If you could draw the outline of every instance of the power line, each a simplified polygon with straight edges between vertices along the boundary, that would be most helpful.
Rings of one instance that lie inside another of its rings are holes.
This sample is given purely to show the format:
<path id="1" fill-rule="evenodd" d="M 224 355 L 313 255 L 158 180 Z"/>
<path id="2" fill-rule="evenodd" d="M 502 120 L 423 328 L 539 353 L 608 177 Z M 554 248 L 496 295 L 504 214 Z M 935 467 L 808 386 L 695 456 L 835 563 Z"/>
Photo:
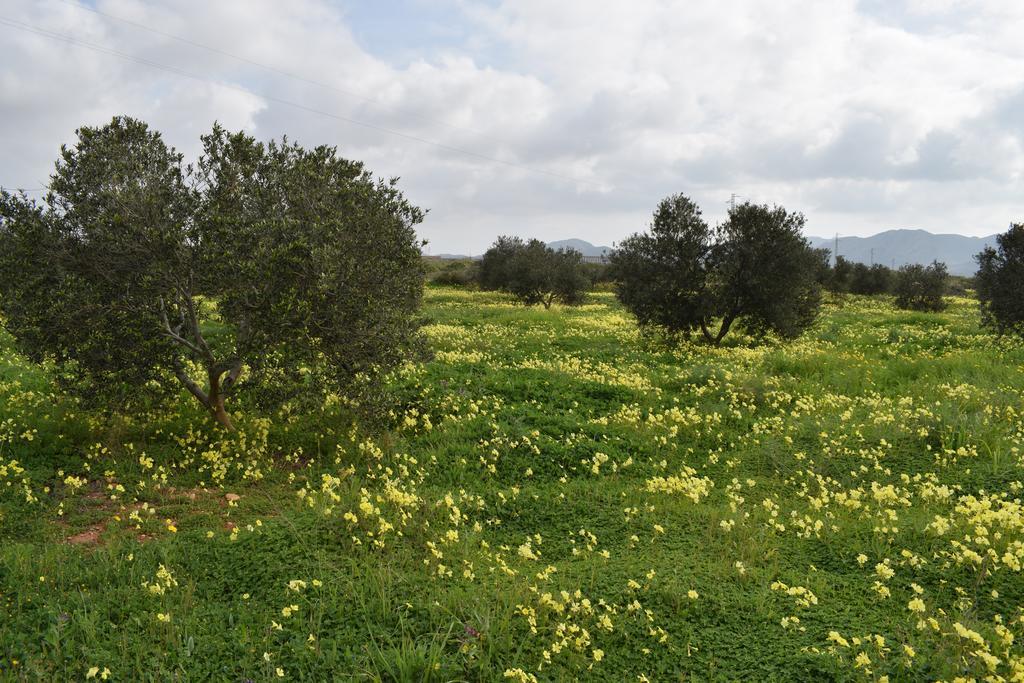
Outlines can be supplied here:
<path id="1" fill-rule="evenodd" d="M 91 12 L 99 16 L 141 29 L 163 37 L 253 66 L 289 78 L 381 106 L 387 105 L 381 100 L 281 69 L 268 64 L 181 36 L 160 30 L 130 19 L 111 14 L 83 4 L 75 0 L 59 0 L 78 9 Z M 482 136 L 492 141 L 507 144 L 507 142 L 488 136 L 483 132 L 468 126 L 459 126 L 443 120 L 425 116 L 411 112 L 412 115 L 421 120 L 456 130 L 466 131 Z"/>
<path id="2" fill-rule="evenodd" d="M 376 124 L 366 122 L 311 107 L 286 99 L 254 91 L 236 84 L 221 82 L 208 77 L 113 49 L 105 46 L 87 42 L 16 20 L 0 16 L 0 24 L 22 31 L 65 42 L 69 44 L 113 56 L 180 76 L 234 90 L 297 109 L 435 147 L 444 150 L 530 172 L 544 175 L 575 183 L 601 187 L 599 182 L 581 179 L 494 157 L 409 134 Z"/>

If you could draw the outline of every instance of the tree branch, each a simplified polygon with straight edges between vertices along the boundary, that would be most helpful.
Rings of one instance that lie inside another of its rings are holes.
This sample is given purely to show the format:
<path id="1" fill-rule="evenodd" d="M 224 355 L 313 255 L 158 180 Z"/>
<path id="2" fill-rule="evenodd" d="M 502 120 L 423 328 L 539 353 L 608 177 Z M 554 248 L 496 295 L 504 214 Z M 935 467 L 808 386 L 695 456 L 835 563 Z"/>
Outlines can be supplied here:
<path id="1" fill-rule="evenodd" d="M 209 396 L 200 388 L 198 384 L 189 377 L 179 361 L 176 358 L 173 364 L 174 373 L 177 378 L 193 396 L 199 400 L 205 407 L 210 408 L 210 403 Z"/>
<path id="2" fill-rule="evenodd" d="M 715 341 L 713 337 L 708 329 L 707 325 L 707 321 L 704 319 L 700 319 L 700 328 L 706 340 L 713 343 Z"/>
<path id="3" fill-rule="evenodd" d="M 179 293 L 182 299 L 189 317 L 189 324 L 191 328 L 191 332 L 201 350 L 201 355 L 211 364 L 216 361 L 209 346 L 202 335 L 199 324 L 194 302 L 191 294 L 179 289 Z"/>
<path id="4" fill-rule="evenodd" d="M 196 354 L 202 356 L 203 354 L 201 349 L 183 337 L 171 327 L 167 314 L 165 302 L 161 296 L 160 302 L 161 306 L 161 315 L 164 325 L 166 334 L 174 341 L 186 347 Z"/>
<path id="5" fill-rule="evenodd" d="M 235 358 L 234 362 L 222 384 L 222 391 L 226 394 L 230 393 L 231 390 L 241 374 L 242 370 L 242 362 L 241 358 Z"/>

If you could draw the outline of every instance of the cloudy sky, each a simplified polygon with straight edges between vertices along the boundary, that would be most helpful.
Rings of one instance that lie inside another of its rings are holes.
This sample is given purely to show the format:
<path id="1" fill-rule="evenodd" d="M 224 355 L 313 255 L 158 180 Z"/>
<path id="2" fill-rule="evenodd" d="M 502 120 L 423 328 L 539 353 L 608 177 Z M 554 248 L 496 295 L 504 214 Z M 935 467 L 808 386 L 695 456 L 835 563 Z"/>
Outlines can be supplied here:
<path id="1" fill-rule="evenodd" d="M 898 226 L 975 235 L 997 233 L 1024 214 L 1024 3 L 1019 0 L 695 0 L 668 1 L 518 0 L 199 0 L 151 1 L 0 0 L 0 186 L 34 188 L 45 185 L 60 144 L 74 140 L 74 128 L 124 113 L 145 119 L 189 157 L 214 120 L 265 139 L 286 134 L 303 144 L 335 144 L 344 156 L 364 160 L 378 176 L 398 176 L 411 199 L 431 211 L 421 231 L 433 252 L 480 253 L 500 233 L 560 239 L 575 236 L 606 245 L 645 227 L 659 198 L 678 191 L 697 199 L 712 222 L 723 217 L 730 195 L 803 211 L 810 235 L 866 235 Z"/>

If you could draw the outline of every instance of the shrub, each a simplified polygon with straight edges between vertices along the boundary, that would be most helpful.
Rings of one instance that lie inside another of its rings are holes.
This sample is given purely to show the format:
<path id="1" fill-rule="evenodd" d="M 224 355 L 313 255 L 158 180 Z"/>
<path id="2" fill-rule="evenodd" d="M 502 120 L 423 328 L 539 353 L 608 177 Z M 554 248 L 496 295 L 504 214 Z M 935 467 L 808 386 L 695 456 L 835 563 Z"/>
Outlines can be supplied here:
<path id="1" fill-rule="evenodd" d="M 471 261 L 463 260 L 447 262 L 429 278 L 431 282 L 438 285 L 457 286 L 467 286 L 476 283 L 478 276 L 478 269 L 476 264 Z"/>
<path id="2" fill-rule="evenodd" d="M 1024 224 L 1013 224 L 1007 232 L 997 237 L 997 249 L 987 248 L 976 256 L 979 266 L 976 278 L 976 288 L 983 324 L 999 333 L 1013 332 L 1024 337 Z"/>
<path id="3" fill-rule="evenodd" d="M 917 264 L 910 264 L 902 266 L 897 272 L 895 278 L 894 290 L 897 307 L 907 310 L 926 311 L 941 311 L 947 306 L 943 298 L 948 276 L 945 264 L 937 261 L 928 266 Z"/>
<path id="4" fill-rule="evenodd" d="M 129 406 L 177 381 L 225 427 L 232 428 L 224 400 L 242 385 L 273 386 L 278 395 L 288 385 L 300 396 L 323 387 L 343 391 L 364 377 L 403 361 L 419 349 L 417 310 L 422 296 L 423 272 L 415 226 L 424 213 L 407 202 L 392 181 L 376 181 L 360 163 L 342 159 L 329 147 L 306 149 L 288 142 L 263 144 L 241 133 L 229 134 L 217 125 L 203 140 L 203 153 L 195 169 L 182 167 L 182 158 L 143 122 L 120 116 L 104 127 L 79 129 L 77 144 L 62 149 L 46 200 L 41 206 L 20 195 L 0 194 L 0 305 L 20 349 L 35 360 L 54 359 L 73 388 L 87 396 Z"/>

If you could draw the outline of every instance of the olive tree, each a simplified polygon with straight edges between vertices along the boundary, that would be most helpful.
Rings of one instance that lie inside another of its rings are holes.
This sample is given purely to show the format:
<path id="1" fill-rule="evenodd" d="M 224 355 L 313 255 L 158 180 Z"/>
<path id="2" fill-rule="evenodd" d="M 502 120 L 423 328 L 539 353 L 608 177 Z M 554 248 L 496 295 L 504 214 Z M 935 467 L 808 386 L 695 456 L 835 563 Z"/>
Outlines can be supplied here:
<path id="1" fill-rule="evenodd" d="M 656 210 L 648 233 L 636 233 L 622 241 L 610 255 L 611 271 L 618 298 L 635 316 L 642 328 L 655 327 L 688 337 L 714 314 L 712 298 L 708 283 L 713 235 L 698 206 L 686 196 L 677 194 L 661 200 Z"/>
<path id="2" fill-rule="evenodd" d="M 264 144 L 242 133 L 230 134 L 218 126 L 202 138 L 203 152 L 195 168 L 184 167 L 182 157 L 142 121 L 119 116 L 106 126 L 79 128 L 77 143 L 63 148 L 43 204 L 10 193 L 0 196 L 0 307 L 19 348 L 35 360 L 53 359 L 73 388 L 89 396 L 131 404 L 176 379 L 224 428 L 233 428 L 225 403 L 247 371 L 252 385 L 291 383 L 309 392 L 311 375 L 326 386 L 343 390 L 359 377 L 400 362 L 419 348 L 417 309 L 422 295 L 423 270 L 415 228 L 424 213 L 406 201 L 394 181 L 376 181 L 360 163 L 340 158 L 332 147 L 305 149 L 286 140 Z"/>
<path id="3" fill-rule="evenodd" d="M 722 320 L 714 337 L 702 326 L 705 336 L 717 344 L 728 332 L 732 323 L 740 320 L 747 331 L 759 336 L 771 331 L 786 339 L 795 338 L 816 319 L 820 307 L 821 291 L 817 279 L 820 255 L 803 236 L 805 221 L 803 214 L 788 212 L 780 206 L 772 207 L 745 202 L 730 210 L 727 221 L 720 227 L 711 262 L 714 311 Z"/>
<path id="4" fill-rule="evenodd" d="M 980 305 L 983 324 L 1000 334 L 1011 332 L 1024 336 L 1024 223 L 1012 225 L 1006 233 L 997 236 L 997 248 L 989 247 L 976 256 L 979 266 L 976 278 L 976 290 Z"/>
<path id="5" fill-rule="evenodd" d="M 514 256 L 524 250 L 526 245 L 522 238 L 514 236 L 499 236 L 483 255 L 480 262 L 478 273 L 479 284 L 482 289 L 493 291 L 502 290 L 512 279 L 511 266 Z"/>
<path id="6" fill-rule="evenodd" d="M 875 295 L 888 293 L 892 289 L 893 271 L 887 266 L 880 264 L 867 265 L 862 263 L 855 263 L 853 269 L 849 290 L 852 294 Z"/>
<path id="7" fill-rule="evenodd" d="M 698 330 L 708 342 L 718 345 L 737 321 L 757 337 L 772 331 L 785 339 L 795 337 L 814 321 L 820 306 L 820 278 L 826 255 L 812 248 L 802 235 L 804 216 L 776 207 L 744 203 L 731 209 L 727 221 L 713 230 L 708 227 L 695 203 L 683 195 L 675 195 L 660 202 L 648 233 L 633 235 L 616 248 L 611 259 L 619 299 L 636 316 L 641 326 L 652 326 L 686 336 Z"/>
<path id="8" fill-rule="evenodd" d="M 909 264 L 900 267 L 895 275 L 894 290 L 896 306 L 902 309 L 920 311 L 941 311 L 947 306 L 943 298 L 947 285 L 948 273 L 945 263 L 935 261 L 931 265 Z"/>
<path id="9" fill-rule="evenodd" d="M 841 255 L 836 255 L 834 264 L 830 269 L 830 276 L 827 283 L 827 287 L 831 292 L 842 294 L 850 291 L 857 265 L 847 259 Z"/>
<path id="10" fill-rule="evenodd" d="M 581 254 L 571 249 L 555 250 L 535 238 L 525 242 L 521 238 L 501 236 L 484 255 L 480 267 L 480 283 L 482 288 L 507 292 L 515 296 L 526 305 L 542 304 L 547 310 L 556 301 L 568 305 L 576 305 L 582 302 L 590 281 L 583 266 Z"/>

